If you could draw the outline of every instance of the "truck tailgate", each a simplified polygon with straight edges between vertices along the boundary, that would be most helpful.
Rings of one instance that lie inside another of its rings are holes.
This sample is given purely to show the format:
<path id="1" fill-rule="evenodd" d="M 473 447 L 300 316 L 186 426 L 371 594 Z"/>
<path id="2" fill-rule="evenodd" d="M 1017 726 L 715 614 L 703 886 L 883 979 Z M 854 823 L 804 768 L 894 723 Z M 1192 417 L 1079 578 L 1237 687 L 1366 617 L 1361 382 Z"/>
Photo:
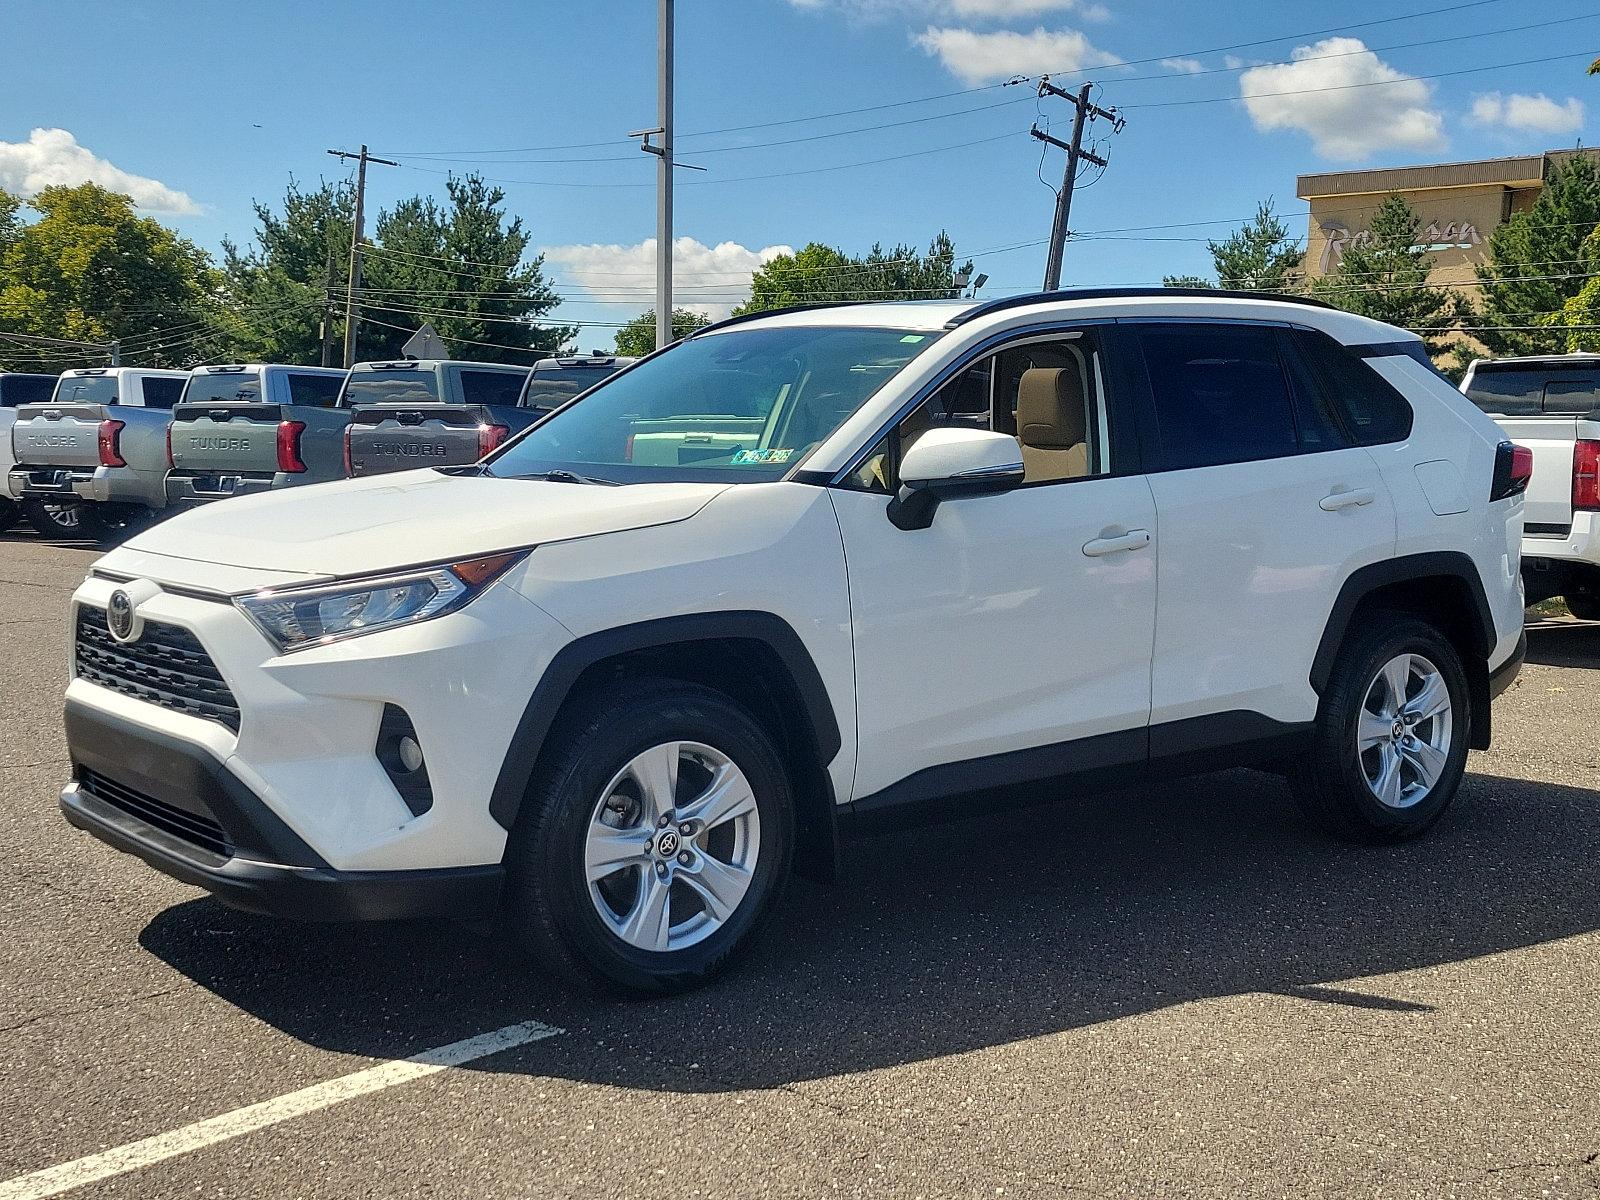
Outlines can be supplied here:
<path id="1" fill-rule="evenodd" d="M 1509 439 L 1532 450 L 1534 459 L 1533 472 L 1525 497 L 1524 520 L 1528 535 L 1566 535 L 1572 524 L 1572 478 L 1575 443 L 1578 437 L 1578 417 L 1568 418 L 1547 415 L 1524 418 L 1502 416 L 1495 419 Z"/>
<path id="2" fill-rule="evenodd" d="M 277 470 L 277 427 L 284 417 L 281 405 L 241 402 L 180 404 L 175 408 L 171 432 L 172 465 L 178 472 L 206 474 L 270 475 Z"/>
<path id="3" fill-rule="evenodd" d="M 18 465 L 89 468 L 99 464 L 98 436 L 101 422 L 110 414 L 105 406 L 94 404 L 52 404 L 23 405 L 18 409 L 12 436 L 15 458 Z"/>
<path id="4" fill-rule="evenodd" d="M 487 406 L 436 403 L 426 404 L 365 406 L 355 409 L 345 435 L 347 474 L 358 477 L 429 466 L 460 465 L 476 462 L 504 434 L 505 426 Z"/>

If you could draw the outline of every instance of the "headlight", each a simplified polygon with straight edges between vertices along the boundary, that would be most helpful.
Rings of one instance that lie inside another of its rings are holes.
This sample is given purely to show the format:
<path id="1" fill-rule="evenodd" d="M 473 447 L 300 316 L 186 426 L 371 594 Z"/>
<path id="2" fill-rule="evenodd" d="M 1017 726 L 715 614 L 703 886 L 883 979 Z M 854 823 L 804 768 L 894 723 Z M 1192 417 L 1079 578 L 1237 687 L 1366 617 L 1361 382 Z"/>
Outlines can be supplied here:
<path id="1" fill-rule="evenodd" d="M 281 651 L 288 652 L 422 621 L 460 609 L 529 552 L 524 550 L 381 576 L 303 588 L 269 589 L 234 599 L 235 604 Z"/>

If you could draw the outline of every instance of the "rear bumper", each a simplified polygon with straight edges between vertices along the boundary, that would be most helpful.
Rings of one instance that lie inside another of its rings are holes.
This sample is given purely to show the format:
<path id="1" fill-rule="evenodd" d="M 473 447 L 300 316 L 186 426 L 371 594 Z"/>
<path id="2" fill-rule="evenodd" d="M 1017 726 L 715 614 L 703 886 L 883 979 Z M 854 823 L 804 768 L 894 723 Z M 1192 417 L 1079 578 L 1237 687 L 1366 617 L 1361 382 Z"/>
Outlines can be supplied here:
<path id="1" fill-rule="evenodd" d="M 112 714 L 68 700 L 65 723 L 74 777 L 61 794 L 60 807 L 69 824 L 181 881 L 207 890 L 228 905 L 248 911 L 318 921 L 358 921 L 437 917 L 482 917 L 498 905 L 503 869 L 499 864 L 414 870 L 342 871 L 332 868 L 292 832 L 224 764 L 199 747 L 134 724 Z M 226 845 L 220 850 L 200 844 L 188 830 L 218 828 Z"/>
<path id="2" fill-rule="evenodd" d="M 102 504 L 127 505 L 158 509 L 164 507 L 166 503 L 163 473 L 142 472 L 130 467 L 113 468 L 102 467 L 95 470 L 85 478 L 73 479 L 73 492 L 84 500 Z"/>
<path id="3" fill-rule="evenodd" d="M 168 472 L 164 481 L 165 500 L 169 506 L 202 504 L 237 496 L 259 494 L 271 491 L 293 477 L 280 474 L 267 476 L 220 473 L 190 473 Z"/>
<path id="4" fill-rule="evenodd" d="M 1525 660 L 1527 647 L 1527 635 L 1524 631 L 1519 637 L 1513 652 L 1504 662 L 1490 672 L 1489 689 L 1491 699 L 1498 697 L 1506 691 L 1518 676 Z"/>
<path id="5" fill-rule="evenodd" d="M 79 484 L 92 478 L 93 468 L 43 467 L 20 465 L 9 469 L 7 476 L 7 491 L 12 499 L 58 499 L 75 497 Z"/>

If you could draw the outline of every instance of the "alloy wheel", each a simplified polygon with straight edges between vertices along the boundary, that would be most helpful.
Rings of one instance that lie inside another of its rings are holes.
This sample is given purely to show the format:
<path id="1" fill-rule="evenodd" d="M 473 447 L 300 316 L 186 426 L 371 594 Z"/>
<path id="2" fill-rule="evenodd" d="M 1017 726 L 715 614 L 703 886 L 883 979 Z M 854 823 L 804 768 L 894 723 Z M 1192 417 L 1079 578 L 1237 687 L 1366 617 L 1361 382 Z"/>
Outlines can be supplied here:
<path id="1" fill-rule="evenodd" d="M 1435 664 L 1420 654 L 1403 653 L 1387 661 L 1368 686 L 1357 723 L 1356 746 L 1364 777 L 1371 792 L 1385 806 L 1398 809 L 1410 808 L 1427 797 L 1444 773 L 1452 746 L 1452 706 L 1446 679 Z"/>

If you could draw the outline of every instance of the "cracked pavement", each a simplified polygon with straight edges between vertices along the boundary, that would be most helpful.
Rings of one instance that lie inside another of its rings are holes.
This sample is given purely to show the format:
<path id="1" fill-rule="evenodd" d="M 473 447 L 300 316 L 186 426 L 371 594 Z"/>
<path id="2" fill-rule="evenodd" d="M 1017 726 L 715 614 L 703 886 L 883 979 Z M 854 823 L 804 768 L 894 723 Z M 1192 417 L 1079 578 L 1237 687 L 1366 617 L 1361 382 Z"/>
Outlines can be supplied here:
<path id="1" fill-rule="evenodd" d="M 94 554 L 15 535 L 0 538 L 0 707 L 7 736 L 0 745 L 0 1182 L 515 1021 L 542 1020 L 566 1033 L 82 1188 L 77 1196 L 1174 1196 L 1595 1197 L 1600 1184 L 1600 626 L 1544 621 L 1530 631 L 1531 664 L 1496 709 L 1496 748 L 1472 756 L 1465 788 L 1436 833 L 1410 846 L 1372 850 L 1329 844 L 1303 828 L 1279 779 L 1242 770 L 874 840 L 852 852 L 849 879 L 831 887 L 797 881 L 758 947 L 733 974 L 695 995 L 624 1005 L 570 995 L 516 955 L 496 923 L 334 927 L 294 925 L 233 912 L 64 826 L 55 809 L 66 767 L 59 726 L 70 593 Z"/>

